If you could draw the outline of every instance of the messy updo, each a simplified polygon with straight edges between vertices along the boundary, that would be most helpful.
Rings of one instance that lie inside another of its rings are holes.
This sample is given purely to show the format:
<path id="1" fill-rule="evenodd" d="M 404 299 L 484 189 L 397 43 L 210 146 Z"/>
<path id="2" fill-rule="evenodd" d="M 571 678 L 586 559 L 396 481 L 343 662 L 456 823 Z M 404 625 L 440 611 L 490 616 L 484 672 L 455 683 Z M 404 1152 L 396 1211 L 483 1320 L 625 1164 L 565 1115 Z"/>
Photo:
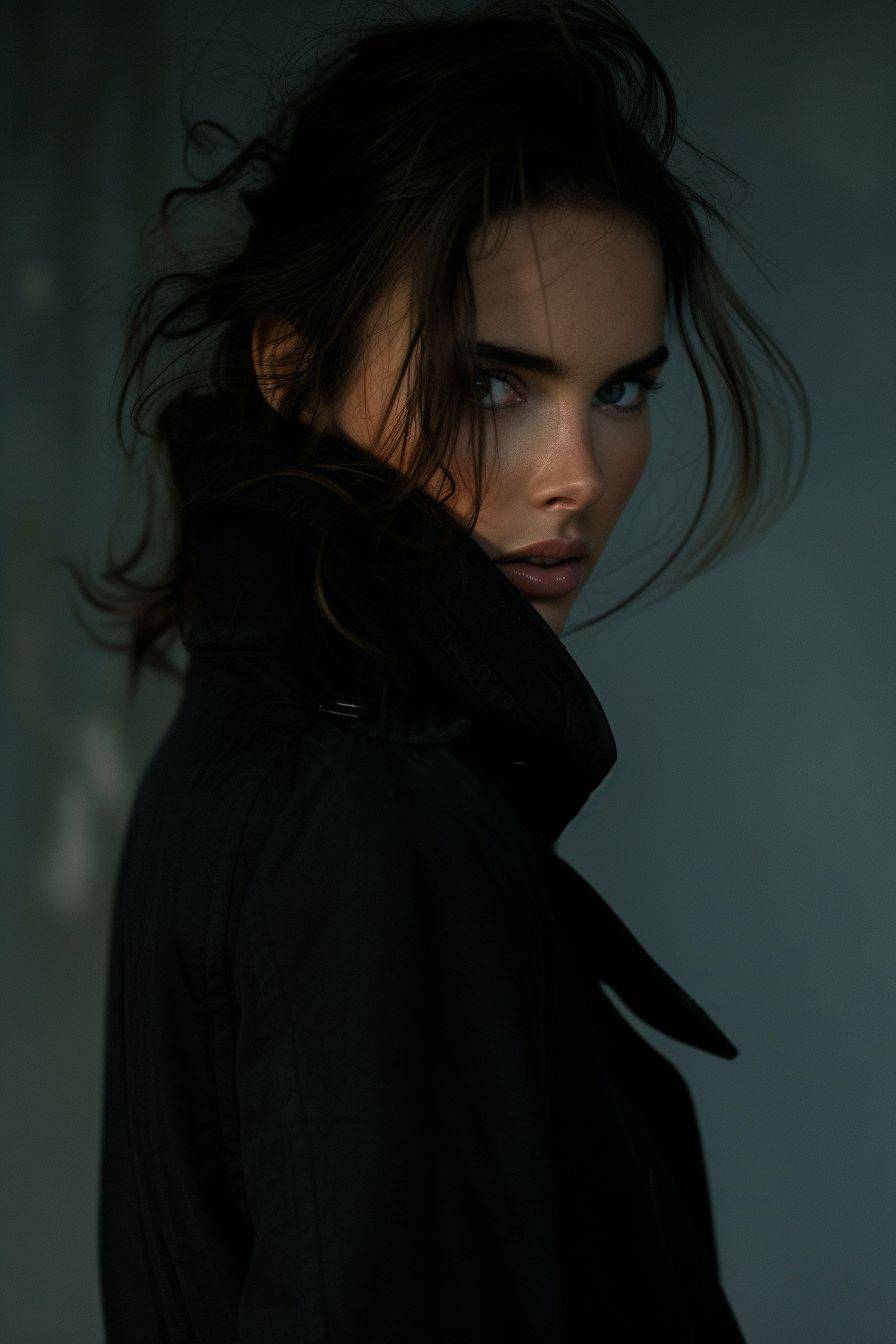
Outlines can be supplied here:
<path id="1" fill-rule="evenodd" d="M 228 398 L 240 422 L 257 429 L 274 413 L 259 390 L 250 347 L 255 320 L 268 312 L 292 322 L 303 338 L 303 356 L 284 372 L 281 418 L 337 400 L 358 360 L 367 323 L 396 278 L 409 276 L 414 324 L 400 379 L 412 370 L 395 446 L 404 467 L 392 506 L 442 470 L 448 479 L 462 421 L 470 412 L 458 350 L 475 342 L 476 326 L 468 254 L 472 232 L 519 210 L 545 206 L 620 207 L 651 228 L 663 251 L 669 312 L 699 386 L 707 429 L 704 483 L 698 506 L 681 539 L 646 580 L 592 623 L 631 603 L 694 541 L 676 587 L 706 569 L 733 544 L 780 515 L 803 481 L 809 449 L 809 411 L 803 386 L 790 361 L 745 304 L 709 250 L 707 222 L 715 221 L 743 245 L 744 240 L 722 211 L 668 166 L 674 148 L 682 144 L 705 165 L 708 160 L 678 129 L 675 95 L 665 70 L 631 25 L 608 0 L 494 0 L 456 12 L 421 18 L 406 4 L 375 25 L 327 24 L 327 35 L 339 39 L 273 98 L 265 129 L 242 143 L 218 122 L 199 121 L 186 128 L 186 155 L 214 131 L 233 147 L 224 167 L 166 192 L 160 207 L 161 236 L 175 255 L 138 290 L 128 312 L 115 428 L 123 449 L 126 402 L 134 435 L 146 437 L 166 481 L 165 550 L 148 580 L 134 572 L 155 539 L 151 493 L 141 537 L 121 562 L 107 559 L 102 592 L 69 565 L 87 601 L 125 626 L 123 641 L 96 640 L 102 647 L 129 654 L 131 692 L 145 665 L 181 680 L 167 652 L 190 616 L 190 573 L 179 500 L 169 472 L 169 438 L 184 403 L 198 396 Z M 170 236 L 170 209 L 177 202 L 230 202 L 238 233 L 211 254 L 197 243 L 185 249 Z M 466 529 L 476 526 L 483 478 L 484 425 L 474 422 L 472 454 L 475 507 Z M 794 397 L 804 429 L 802 458 L 796 471 L 782 392 Z M 745 353 L 745 336 L 782 384 L 771 397 Z M 732 452 L 723 472 L 719 452 L 720 394 L 730 417 Z M 702 535 L 695 535 L 717 481 L 723 494 Z M 150 377 L 149 358 L 160 358 L 160 370 Z M 421 431 L 408 449 L 411 424 Z"/>

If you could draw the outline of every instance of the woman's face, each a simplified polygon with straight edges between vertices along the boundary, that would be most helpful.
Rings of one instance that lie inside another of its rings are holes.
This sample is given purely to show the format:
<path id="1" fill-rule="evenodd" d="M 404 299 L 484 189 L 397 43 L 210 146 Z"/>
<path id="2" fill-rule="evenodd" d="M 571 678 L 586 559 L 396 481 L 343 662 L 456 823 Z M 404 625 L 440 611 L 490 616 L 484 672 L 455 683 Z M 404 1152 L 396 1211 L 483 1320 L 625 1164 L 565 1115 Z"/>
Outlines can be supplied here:
<path id="1" fill-rule="evenodd" d="M 483 261 L 476 256 L 478 237 L 474 237 L 470 263 L 476 306 L 478 344 L 504 348 L 476 354 L 477 392 L 485 414 L 486 456 L 483 500 L 473 537 L 493 559 L 554 538 L 577 543 L 586 557 L 573 571 L 574 588 L 558 595 L 535 594 L 537 585 L 556 583 L 561 573 L 529 565 L 504 571 L 558 635 L 645 468 L 650 446 L 649 395 L 637 379 L 658 372 L 667 354 L 664 347 L 665 291 L 661 249 L 651 234 L 627 214 L 547 207 L 531 213 L 531 231 L 524 217 L 514 216 L 500 249 Z M 338 405 L 328 409 L 328 418 L 358 443 L 376 452 L 400 415 L 400 399 L 384 422 L 385 408 L 407 346 L 410 327 L 406 288 L 397 287 L 382 305 L 371 325 L 362 363 Z M 460 454 L 454 472 L 458 490 L 445 505 L 459 516 L 468 515 L 473 501 Z M 253 347 L 257 372 L 264 368 L 264 325 L 257 323 Z M 443 477 L 429 487 L 435 498 L 446 492 Z"/>

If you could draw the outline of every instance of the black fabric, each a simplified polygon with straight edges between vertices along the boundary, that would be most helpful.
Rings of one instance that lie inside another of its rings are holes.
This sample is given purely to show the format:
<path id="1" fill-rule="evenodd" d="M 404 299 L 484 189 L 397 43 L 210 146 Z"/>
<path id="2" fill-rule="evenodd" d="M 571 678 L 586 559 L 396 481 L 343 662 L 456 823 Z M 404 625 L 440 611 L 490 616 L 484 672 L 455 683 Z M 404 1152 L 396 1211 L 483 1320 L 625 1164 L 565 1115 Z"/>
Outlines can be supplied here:
<path id="1" fill-rule="evenodd" d="M 448 516 L 425 497 L 404 504 L 389 545 L 374 548 L 324 481 L 367 499 L 391 479 L 389 469 L 341 435 L 311 444 L 304 426 L 238 432 L 227 406 L 203 400 L 184 414 L 171 447 L 192 561 L 188 678 L 177 711 L 138 784 L 120 859 L 109 952 L 99 1245 L 106 1336 L 110 1343 L 389 1344 L 743 1340 L 720 1283 L 704 1160 L 692 1099 L 681 1074 L 630 1025 L 603 990 L 609 984 L 636 1015 L 671 1037 L 728 1059 L 738 1051 L 693 999 L 654 961 L 601 896 L 553 850 L 557 838 L 616 762 L 616 744 L 596 696 L 561 641 L 470 537 L 447 559 L 438 548 Z M 328 590 L 338 617 L 381 652 L 361 652 L 331 632 L 312 599 L 315 568 L 326 536 Z M 276 475 L 313 457 L 316 480 Z"/>

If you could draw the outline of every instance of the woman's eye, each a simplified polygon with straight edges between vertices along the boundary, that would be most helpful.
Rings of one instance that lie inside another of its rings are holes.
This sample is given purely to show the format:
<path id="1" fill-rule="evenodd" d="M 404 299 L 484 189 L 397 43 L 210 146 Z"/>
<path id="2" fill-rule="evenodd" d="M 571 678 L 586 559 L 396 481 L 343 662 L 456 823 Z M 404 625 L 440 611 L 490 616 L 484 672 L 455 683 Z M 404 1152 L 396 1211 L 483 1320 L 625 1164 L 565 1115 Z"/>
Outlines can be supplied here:
<path id="1" fill-rule="evenodd" d="M 638 409 L 647 401 L 643 382 L 639 380 L 627 380 L 607 384 L 599 390 L 597 395 L 600 399 L 609 390 L 614 395 L 603 403 L 617 410 L 633 410 Z"/>
<path id="2" fill-rule="evenodd" d="M 504 383 L 507 388 L 511 386 L 508 379 L 497 373 L 492 373 L 486 370 L 482 370 L 476 375 L 475 382 L 477 386 L 485 382 L 496 383 Z M 483 398 L 477 398 L 477 404 L 484 407 L 484 409 L 503 409 L 503 406 L 495 405 L 484 405 Z M 483 395 L 486 397 L 492 395 L 488 392 Z M 507 404 L 514 404 L 511 401 Z"/>
<path id="3" fill-rule="evenodd" d="M 639 412 L 646 407 L 649 393 L 661 387 L 662 383 L 650 374 L 644 374 L 636 378 L 607 383 L 595 395 L 602 400 L 604 409 L 623 414 Z M 491 383 L 501 383 L 514 391 L 510 377 L 503 372 L 479 369 L 475 377 L 475 385 L 481 385 L 487 381 Z M 505 400 L 503 404 L 493 403 L 489 405 L 485 400 L 491 393 L 487 392 L 475 400 L 478 407 L 488 410 L 503 410 L 517 403 L 513 400 Z M 520 400 L 517 393 L 516 401 Z"/>
<path id="4" fill-rule="evenodd" d="M 649 394 L 663 386 L 660 380 L 649 374 L 642 374 L 633 379 L 605 384 L 596 395 L 600 396 L 609 389 L 617 394 L 614 398 L 604 403 L 606 408 L 621 413 L 636 413 L 646 408 L 649 398 Z M 628 393 L 624 392 L 626 388 L 633 389 Z"/>

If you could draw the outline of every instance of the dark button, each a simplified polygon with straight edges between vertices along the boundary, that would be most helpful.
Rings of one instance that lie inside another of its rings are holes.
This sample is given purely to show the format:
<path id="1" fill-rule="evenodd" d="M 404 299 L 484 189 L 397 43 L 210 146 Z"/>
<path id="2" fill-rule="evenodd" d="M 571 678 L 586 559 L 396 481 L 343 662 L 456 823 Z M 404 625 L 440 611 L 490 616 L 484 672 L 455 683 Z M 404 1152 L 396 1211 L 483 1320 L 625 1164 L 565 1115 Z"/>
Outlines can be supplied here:
<path id="1" fill-rule="evenodd" d="M 524 760 L 502 760 L 496 770 L 498 778 L 504 783 L 513 787 L 521 786 L 524 782 L 521 778 L 521 772 L 526 768 L 531 768 L 531 762 Z"/>

